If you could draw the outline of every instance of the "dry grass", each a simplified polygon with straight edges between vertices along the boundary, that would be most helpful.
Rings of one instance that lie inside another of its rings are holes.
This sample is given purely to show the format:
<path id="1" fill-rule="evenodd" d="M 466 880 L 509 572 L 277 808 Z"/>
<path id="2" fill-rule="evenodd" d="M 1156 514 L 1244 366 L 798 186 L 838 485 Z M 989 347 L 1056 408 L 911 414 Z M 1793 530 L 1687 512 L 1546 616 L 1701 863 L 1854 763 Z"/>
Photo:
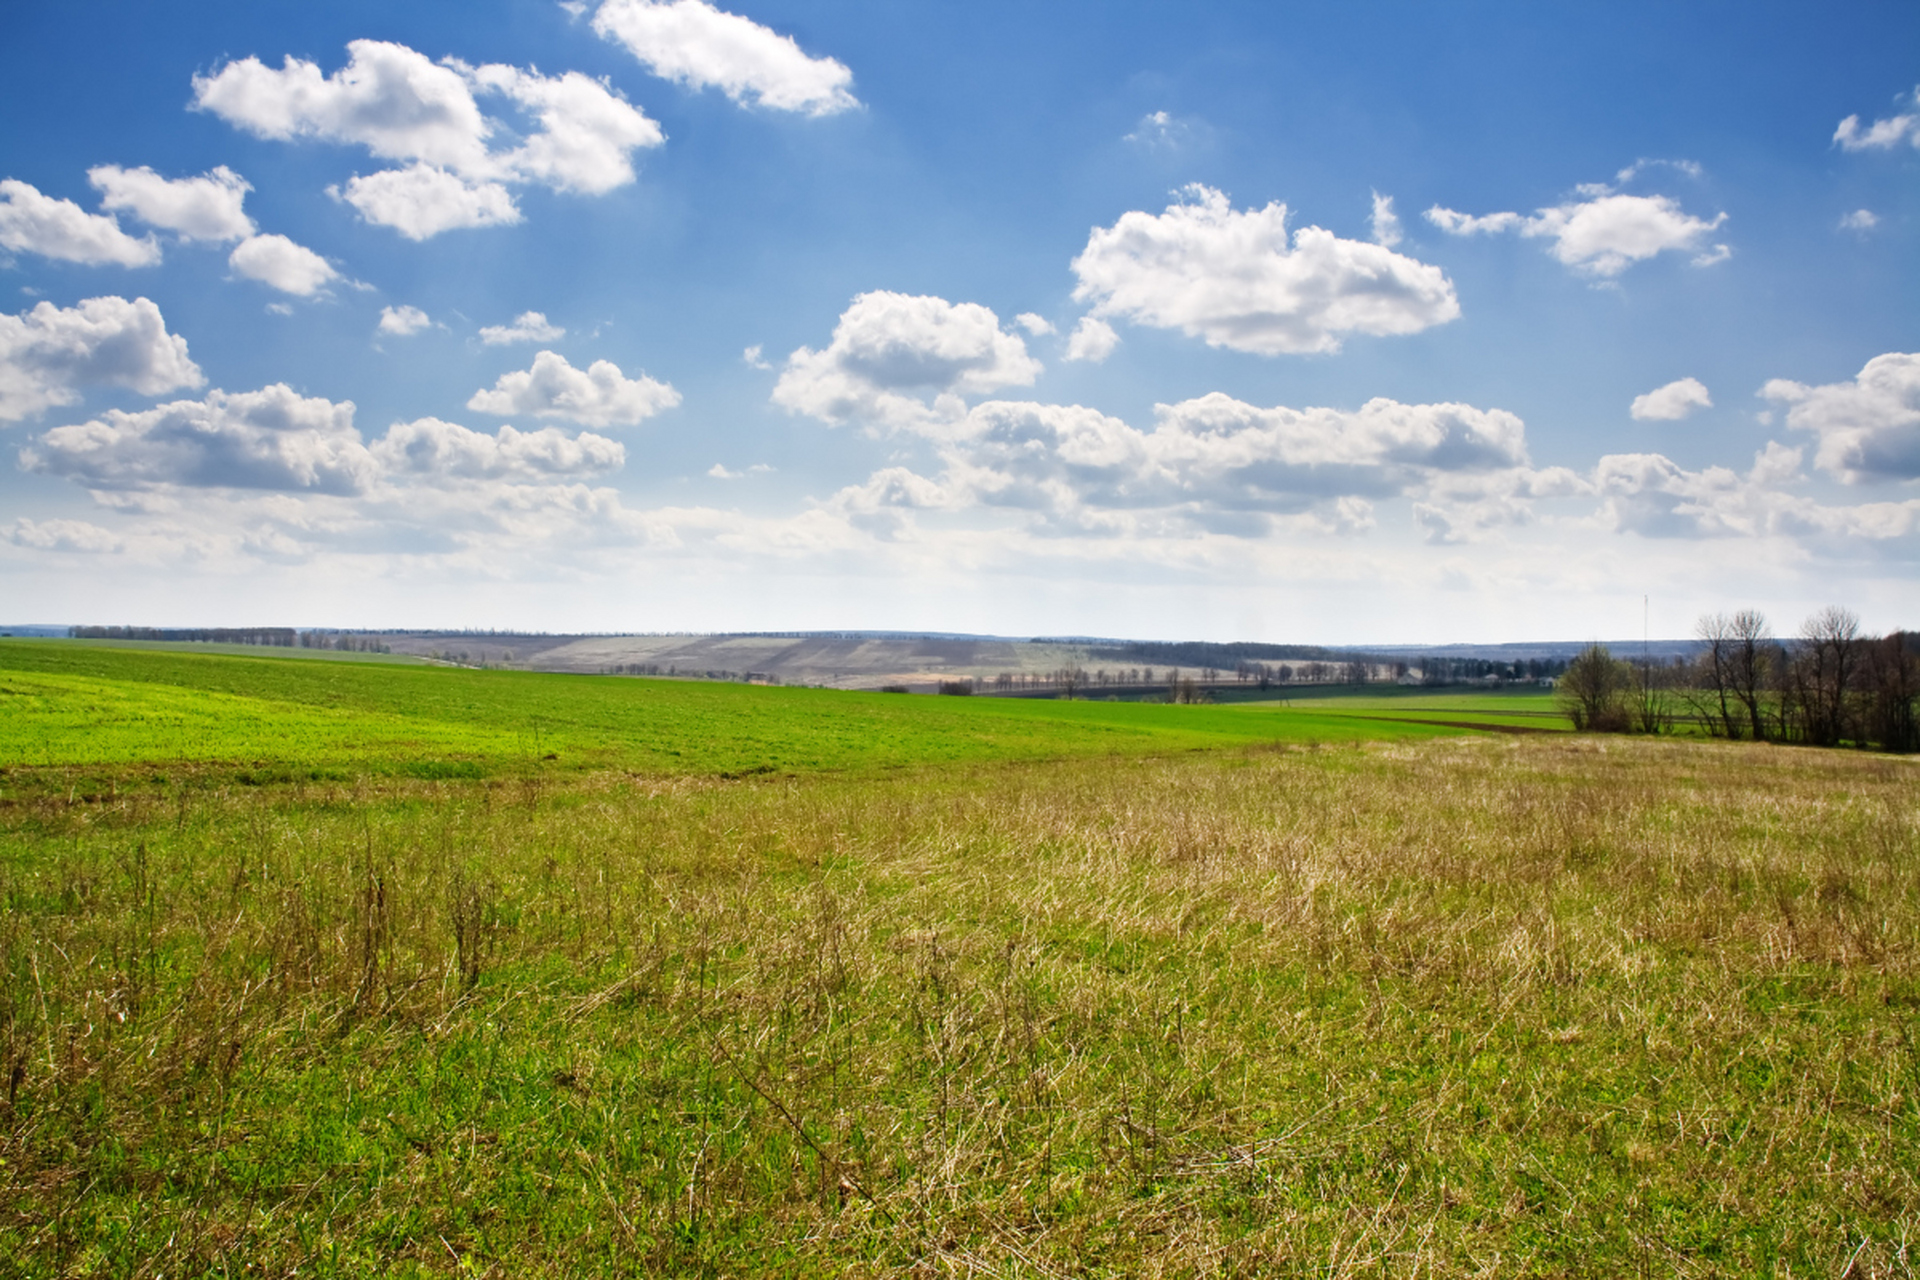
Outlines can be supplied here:
<path id="1" fill-rule="evenodd" d="M 1529 738 L 998 767 L 869 778 L 709 782 L 628 777 L 151 792 L 80 804 L 52 776 L 15 776 L 0 821 L 0 1047 L 12 1080 L 0 1118 L 0 1256 L 22 1275 L 581 1274 L 1272 1275 L 1909 1274 L 1920 1223 L 1920 775 L 1909 761 L 1761 747 Z"/>

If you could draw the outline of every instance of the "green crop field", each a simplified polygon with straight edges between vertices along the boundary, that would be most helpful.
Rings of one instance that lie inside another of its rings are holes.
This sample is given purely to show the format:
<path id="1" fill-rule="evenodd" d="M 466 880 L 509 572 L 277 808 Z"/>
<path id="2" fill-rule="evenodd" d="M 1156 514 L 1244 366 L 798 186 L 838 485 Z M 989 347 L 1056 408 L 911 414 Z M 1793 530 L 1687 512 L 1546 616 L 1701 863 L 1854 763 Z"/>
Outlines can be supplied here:
<path id="1" fill-rule="evenodd" d="M 1478 721 L 1550 708 L 1469 700 L 1198 707 L 876 695 L 0 641 L 0 1276 L 1748 1276 L 1911 1276 L 1920 1239 L 1920 771 L 1913 760 L 1766 745 L 1479 732 L 1372 715 Z"/>
<path id="2" fill-rule="evenodd" d="M 1363 693 L 1350 686 L 1304 687 L 1267 692 L 1266 696 L 1233 703 L 1251 709 L 1287 708 L 1324 714 L 1336 714 L 1388 723 L 1427 723 L 1505 730 L 1571 731 L 1572 724 L 1550 690 L 1522 689 L 1484 691 L 1465 688 L 1435 690 L 1417 687 L 1369 689 Z"/>
<path id="3" fill-rule="evenodd" d="M 498 771 L 554 759 L 564 767 L 614 767 L 654 772 L 811 771 L 1160 752 L 1275 741 L 1343 741 L 1431 735 L 1445 730 L 1308 711 L 980 698 L 929 698 L 713 683 L 325 662 L 131 649 L 64 642 L 0 641 L 0 759 L 44 766 L 124 765 L 139 762 L 217 763 L 324 776 L 353 772 Z"/>

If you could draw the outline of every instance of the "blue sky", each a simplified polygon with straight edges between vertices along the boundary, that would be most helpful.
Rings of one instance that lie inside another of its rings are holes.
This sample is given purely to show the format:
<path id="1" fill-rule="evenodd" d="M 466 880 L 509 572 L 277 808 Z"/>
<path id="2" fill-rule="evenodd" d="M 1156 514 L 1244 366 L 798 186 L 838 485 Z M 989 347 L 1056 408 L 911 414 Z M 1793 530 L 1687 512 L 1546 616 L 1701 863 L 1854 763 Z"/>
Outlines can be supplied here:
<path id="1" fill-rule="evenodd" d="M 1849 604 L 1874 628 L 1920 625 L 1920 10 L 1911 5 L 828 4 L 521 0 L 456 4 L 13 4 L 0 52 L 0 620 L 653 630 L 872 628 L 1342 642 L 1430 642 L 1626 635 L 1687 632 L 1701 612 L 1756 605 L 1786 631 L 1818 605 Z"/>

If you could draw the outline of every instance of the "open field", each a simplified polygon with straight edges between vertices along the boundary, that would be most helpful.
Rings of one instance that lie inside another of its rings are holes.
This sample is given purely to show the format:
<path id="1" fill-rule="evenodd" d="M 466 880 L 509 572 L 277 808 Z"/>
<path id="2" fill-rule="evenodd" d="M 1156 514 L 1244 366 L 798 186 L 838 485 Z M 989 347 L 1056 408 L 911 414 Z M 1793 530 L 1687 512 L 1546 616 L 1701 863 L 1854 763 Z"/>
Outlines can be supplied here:
<path id="1" fill-rule="evenodd" d="M 25 645 L 0 648 L 0 1068 L 0 1271 L 26 1276 L 125 1275 L 1911 1275 L 1920 1217 L 1920 772 L 1906 759 L 1752 745 L 1478 735 L 1349 720 L 1373 740 L 1279 732 L 1299 711 L 917 698 L 441 670 L 104 653 L 84 671 Z M 36 763 L 18 745 L 79 705 L 98 758 Z M 141 718 L 161 699 L 212 736 L 199 757 Z M 411 777 L 409 765 L 458 759 L 481 776 Z"/>
<path id="2" fill-rule="evenodd" d="M 410 653 L 361 652 L 201 641 L 186 642 L 161 640 L 94 639 L 76 640 L 40 638 L 39 643 L 54 643 L 63 647 L 140 651 L 160 653 L 255 658 L 266 657 L 353 663 L 363 662 L 406 665 L 428 665 L 431 659 Z"/>
<path id="3" fill-rule="evenodd" d="M 41 766 L 129 766 L 151 761 L 246 766 L 262 777 L 346 778 L 367 771 L 451 776 L 536 768 L 615 768 L 681 773 L 812 771 L 1161 752 L 1275 741 L 1341 741 L 1442 733 L 1431 726 L 1385 724 L 1309 711 L 972 698 L 934 698 L 711 683 L 289 660 L 268 653 L 245 657 L 112 649 L 66 642 L 0 641 L 0 759 Z"/>
<path id="4" fill-rule="evenodd" d="M 1234 697 L 1230 704 L 1259 708 L 1281 707 L 1352 716 L 1388 722 L 1426 722 L 1459 726 L 1468 725 L 1519 730 L 1570 731 L 1573 726 L 1551 691 L 1535 688 L 1486 690 L 1470 687 L 1438 688 L 1381 686 L 1293 686 L 1278 690 L 1252 691 Z"/>

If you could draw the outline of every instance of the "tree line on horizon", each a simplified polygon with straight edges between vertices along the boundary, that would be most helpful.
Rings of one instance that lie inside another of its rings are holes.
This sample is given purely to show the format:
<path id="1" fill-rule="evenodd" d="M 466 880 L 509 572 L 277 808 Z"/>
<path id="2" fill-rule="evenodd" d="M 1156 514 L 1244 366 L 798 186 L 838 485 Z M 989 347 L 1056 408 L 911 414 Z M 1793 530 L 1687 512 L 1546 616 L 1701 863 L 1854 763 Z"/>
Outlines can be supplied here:
<path id="1" fill-rule="evenodd" d="M 1619 660 L 1602 644 L 1591 645 L 1570 662 L 1558 685 L 1559 700 L 1578 731 L 1656 734 L 1671 732 L 1684 720 L 1719 738 L 1835 747 L 1846 745 L 1900 753 L 1920 751 L 1920 633 L 1901 630 L 1874 636 L 1863 631 L 1854 612 L 1832 605 L 1808 617 L 1793 637 L 1777 639 L 1763 613 L 1752 609 L 1703 616 L 1696 626 L 1697 652 L 1668 664 Z"/>

